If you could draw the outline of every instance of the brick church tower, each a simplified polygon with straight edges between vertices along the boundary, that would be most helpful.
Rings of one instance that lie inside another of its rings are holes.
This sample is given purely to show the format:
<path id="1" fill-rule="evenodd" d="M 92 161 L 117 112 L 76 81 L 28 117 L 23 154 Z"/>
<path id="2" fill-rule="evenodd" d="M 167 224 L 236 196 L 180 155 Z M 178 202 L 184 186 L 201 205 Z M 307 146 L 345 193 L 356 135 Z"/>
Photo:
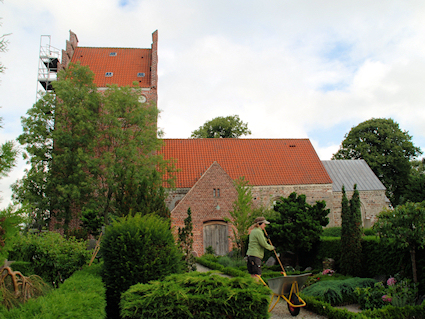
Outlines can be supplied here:
<path id="1" fill-rule="evenodd" d="M 94 82 L 97 86 L 99 90 L 105 90 L 108 84 L 115 84 L 119 86 L 130 86 L 137 81 L 142 91 L 142 94 L 140 98 L 141 102 L 148 102 L 152 101 L 157 103 L 157 91 L 158 73 L 157 75 L 158 56 L 157 52 L 158 46 L 158 31 L 153 32 L 152 37 L 152 44 L 150 49 L 135 48 L 93 47 L 79 47 L 77 35 L 70 30 L 70 38 L 66 42 L 66 49 L 62 51 L 62 56 L 61 61 L 58 65 L 58 71 L 66 67 L 71 63 L 79 62 L 81 65 L 88 66 L 94 74 Z"/>

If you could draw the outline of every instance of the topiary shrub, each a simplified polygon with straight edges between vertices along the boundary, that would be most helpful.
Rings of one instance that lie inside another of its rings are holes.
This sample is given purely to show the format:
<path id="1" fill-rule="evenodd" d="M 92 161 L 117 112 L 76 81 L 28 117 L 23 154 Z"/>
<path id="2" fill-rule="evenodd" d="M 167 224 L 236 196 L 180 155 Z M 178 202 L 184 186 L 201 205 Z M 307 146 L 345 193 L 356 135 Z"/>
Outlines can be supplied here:
<path id="1" fill-rule="evenodd" d="M 66 239 L 56 232 L 48 232 L 39 234 L 29 234 L 26 236 L 20 236 L 14 242 L 13 248 L 9 253 L 9 260 L 32 262 L 28 269 L 32 269 L 35 274 L 43 278 L 44 281 L 48 282 L 57 287 L 62 282 L 73 274 L 77 270 L 81 269 L 82 266 L 86 264 L 90 257 L 90 252 L 87 250 L 85 242 L 76 240 L 75 238 L 70 238 Z"/>
<path id="2" fill-rule="evenodd" d="M 187 273 L 183 275 L 171 275 L 160 282 L 156 281 L 145 284 L 136 284 L 123 294 L 120 305 L 121 309 L 121 318 L 131 319 L 146 318 L 179 318 L 227 318 L 231 319 L 242 318 L 269 318 L 268 309 L 270 290 L 266 287 L 258 284 L 250 278 L 225 278 L 216 274 L 208 273 Z"/>
<path id="3" fill-rule="evenodd" d="M 104 262 L 102 276 L 106 286 L 107 304 L 107 309 L 108 317 L 117 319 L 119 311 L 118 305 L 121 293 L 127 290 L 131 286 L 137 283 L 147 283 L 148 281 L 161 279 L 170 274 L 183 272 L 185 266 L 183 260 L 183 256 L 176 244 L 170 228 L 169 221 L 152 214 L 143 216 L 137 214 L 134 216 L 128 216 L 120 218 L 107 227 L 101 243 L 101 247 L 100 251 Z"/>
<path id="4" fill-rule="evenodd" d="M 341 237 L 341 227 L 327 227 L 329 228 L 324 228 L 321 237 Z"/>

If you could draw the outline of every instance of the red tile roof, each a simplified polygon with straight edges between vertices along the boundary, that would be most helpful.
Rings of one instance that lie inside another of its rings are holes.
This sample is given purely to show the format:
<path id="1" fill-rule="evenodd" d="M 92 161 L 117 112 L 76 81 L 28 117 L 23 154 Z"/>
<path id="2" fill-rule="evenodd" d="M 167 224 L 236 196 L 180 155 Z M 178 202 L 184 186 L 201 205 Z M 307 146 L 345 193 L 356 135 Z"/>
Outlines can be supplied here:
<path id="1" fill-rule="evenodd" d="M 72 64 L 78 61 L 83 65 L 89 66 L 95 75 L 94 83 L 99 87 L 106 87 L 106 84 L 116 84 L 122 86 L 132 85 L 133 81 L 138 81 L 140 87 L 150 88 L 151 73 L 150 69 L 151 63 L 151 49 L 119 48 L 105 48 L 83 47 L 77 47 L 71 60 Z M 105 76 L 108 71 L 114 74 L 110 77 Z M 138 77 L 137 73 L 145 73 L 144 77 Z M 116 53 L 116 56 L 111 56 L 110 53 Z"/>
<path id="2" fill-rule="evenodd" d="M 181 171 L 177 173 L 176 188 L 191 188 L 215 160 L 233 180 L 244 175 L 252 186 L 277 185 L 328 184 L 332 184 L 332 181 L 309 140 L 310 139 L 228 139 L 164 139 L 164 145 L 161 152 L 166 160 L 172 158 L 177 159 L 176 167 Z"/>

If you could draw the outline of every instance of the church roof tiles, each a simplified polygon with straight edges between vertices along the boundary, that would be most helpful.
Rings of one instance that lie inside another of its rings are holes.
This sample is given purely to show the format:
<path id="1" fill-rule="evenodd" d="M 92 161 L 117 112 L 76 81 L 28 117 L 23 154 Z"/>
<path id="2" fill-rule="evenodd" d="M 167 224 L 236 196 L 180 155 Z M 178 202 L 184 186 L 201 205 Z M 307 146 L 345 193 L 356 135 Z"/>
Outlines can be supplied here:
<path id="1" fill-rule="evenodd" d="M 232 179 L 244 176 L 252 186 L 279 185 L 331 184 L 333 183 L 328 174 L 309 140 L 309 139 L 230 139 L 164 139 L 164 145 L 161 152 L 165 159 L 175 158 L 178 170 L 176 184 L 176 188 L 191 188 L 202 175 L 211 165 L 215 160 L 221 166 Z"/>

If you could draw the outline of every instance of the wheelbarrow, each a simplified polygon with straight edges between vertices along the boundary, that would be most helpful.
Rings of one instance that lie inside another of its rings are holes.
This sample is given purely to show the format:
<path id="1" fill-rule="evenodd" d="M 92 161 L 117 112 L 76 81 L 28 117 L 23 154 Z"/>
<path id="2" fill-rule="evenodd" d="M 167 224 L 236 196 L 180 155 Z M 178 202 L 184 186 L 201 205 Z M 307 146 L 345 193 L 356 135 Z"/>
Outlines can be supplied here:
<path id="1" fill-rule="evenodd" d="M 303 301 L 299 295 L 300 290 L 303 286 L 307 280 L 311 273 L 307 273 L 299 275 L 287 275 L 278 255 L 277 254 L 275 249 L 274 251 L 277 259 L 282 269 L 283 276 L 274 278 L 268 280 L 268 285 L 273 292 L 270 304 L 269 311 L 270 312 L 274 309 L 280 299 L 283 298 L 287 303 L 288 309 L 292 316 L 296 316 L 299 314 L 301 307 L 303 307 L 307 304 Z M 266 286 L 267 285 L 261 277 L 260 275 L 256 275 L 262 283 Z M 272 243 L 265 229 L 264 230 L 265 234 L 268 239 L 268 241 L 272 246 Z M 273 300 L 276 296 L 277 298 L 273 305 Z"/>
<path id="2" fill-rule="evenodd" d="M 305 301 L 300 298 L 299 294 L 300 290 L 307 280 L 311 273 L 305 273 L 307 274 L 295 275 L 286 275 L 279 277 L 273 278 L 268 280 L 268 286 L 272 290 L 273 294 L 270 302 L 269 313 L 273 310 L 282 297 L 287 303 L 288 309 L 292 316 L 296 316 L 300 313 L 300 308 L 306 305 Z M 257 275 L 260 281 L 266 286 L 267 285 L 261 277 L 262 276 Z M 273 303 L 274 297 L 277 297 L 276 301 Z"/>

